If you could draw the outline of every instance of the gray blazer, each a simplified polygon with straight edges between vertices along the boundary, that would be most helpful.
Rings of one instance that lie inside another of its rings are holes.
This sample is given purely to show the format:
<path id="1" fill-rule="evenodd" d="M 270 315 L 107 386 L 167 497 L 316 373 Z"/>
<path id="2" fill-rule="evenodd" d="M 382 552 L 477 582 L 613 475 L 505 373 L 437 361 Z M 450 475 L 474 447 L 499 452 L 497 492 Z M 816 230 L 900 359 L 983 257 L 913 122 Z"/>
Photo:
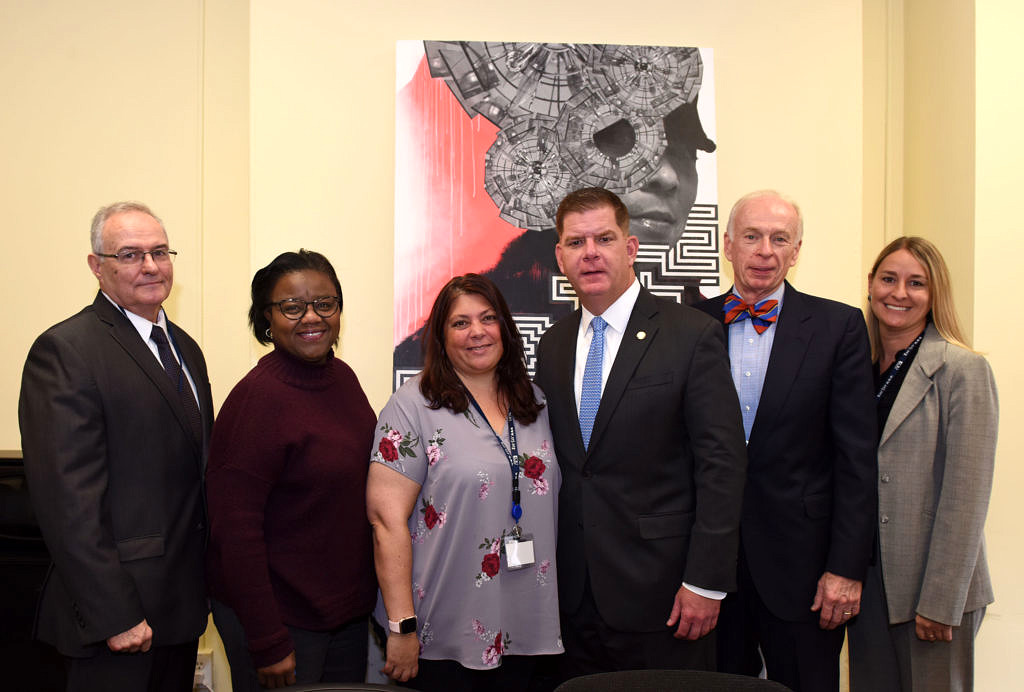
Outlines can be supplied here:
<path id="1" fill-rule="evenodd" d="M 991 603 L 994 599 L 986 560 L 983 530 L 991 492 L 998 421 L 997 390 L 991 369 L 984 357 L 947 342 L 929 325 L 888 417 L 879 445 L 879 529 L 880 549 L 890 624 L 911 621 L 918 614 L 941 623 L 958 626 L 963 614 Z"/>

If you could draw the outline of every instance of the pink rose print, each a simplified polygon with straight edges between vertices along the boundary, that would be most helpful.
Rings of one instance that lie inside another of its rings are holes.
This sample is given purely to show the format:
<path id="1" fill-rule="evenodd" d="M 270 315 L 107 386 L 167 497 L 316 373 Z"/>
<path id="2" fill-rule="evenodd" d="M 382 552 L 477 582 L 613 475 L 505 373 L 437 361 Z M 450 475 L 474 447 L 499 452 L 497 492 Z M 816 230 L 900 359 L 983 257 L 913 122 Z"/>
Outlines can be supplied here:
<path id="1" fill-rule="evenodd" d="M 390 429 L 387 433 L 387 437 L 396 445 L 400 444 L 402 440 L 402 435 L 398 431 L 394 429 Z"/>
<path id="2" fill-rule="evenodd" d="M 378 449 L 383 459 L 388 462 L 393 462 L 398 460 L 398 451 L 393 441 L 386 437 L 383 437 L 380 442 Z"/>
<path id="3" fill-rule="evenodd" d="M 482 622 L 477 619 L 473 619 L 472 623 L 472 627 L 474 632 L 477 636 L 482 638 L 486 636 L 486 630 Z"/>
<path id="4" fill-rule="evenodd" d="M 482 658 L 483 663 L 488 666 L 496 666 L 499 661 L 499 654 L 493 646 L 489 646 L 483 653 Z"/>
<path id="5" fill-rule="evenodd" d="M 546 469 L 546 466 L 542 460 L 535 456 L 530 456 L 523 464 L 523 474 L 528 478 L 535 479 L 539 479 Z"/>
<path id="6" fill-rule="evenodd" d="M 487 577 L 492 578 L 497 574 L 499 570 L 500 560 L 498 554 L 493 553 L 489 553 L 484 556 L 481 565 L 481 570 Z"/>
<path id="7" fill-rule="evenodd" d="M 439 447 L 435 445 L 431 445 L 427 447 L 427 452 L 428 464 L 433 467 L 440 459 L 441 455 L 441 452 Z"/>

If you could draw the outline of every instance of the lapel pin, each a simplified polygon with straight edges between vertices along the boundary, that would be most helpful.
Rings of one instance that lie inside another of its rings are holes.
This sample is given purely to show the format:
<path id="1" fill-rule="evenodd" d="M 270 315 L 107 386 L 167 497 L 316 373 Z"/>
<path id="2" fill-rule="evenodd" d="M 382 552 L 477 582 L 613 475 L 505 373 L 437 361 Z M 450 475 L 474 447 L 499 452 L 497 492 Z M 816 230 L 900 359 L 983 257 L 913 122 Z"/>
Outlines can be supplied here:
<path id="1" fill-rule="evenodd" d="M 645 331 L 638 331 L 635 337 L 639 340 L 643 340 L 645 339 L 647 335 Z"/>

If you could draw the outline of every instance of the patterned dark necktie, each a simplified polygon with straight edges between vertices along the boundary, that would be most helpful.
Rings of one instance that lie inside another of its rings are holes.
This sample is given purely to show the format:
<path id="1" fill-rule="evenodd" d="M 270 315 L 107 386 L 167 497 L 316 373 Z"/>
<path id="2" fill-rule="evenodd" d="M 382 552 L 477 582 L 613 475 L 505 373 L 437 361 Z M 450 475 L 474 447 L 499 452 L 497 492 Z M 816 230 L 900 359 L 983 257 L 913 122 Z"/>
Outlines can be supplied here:
<path id="1" fill-rule="evenodd" d="M 778 300 L 764 300 L 754 305 L 747 304 L 734 294 L 730 294 L 726 299 L 723 309 L 725 314 L 724 321 L 726 325 L 749 318 L 758 334 L 763 334 L 778 318 Z"/>
<path id="2" fill-rule="evenodd" d="M 203 438 L 201 416 L 195 396 L 182 368 L 175 357 L 170 346 L 166 333 L 159 325 L 153 325 L 150 338 L 156 343 L 160 359 L 166 372 L 175 386 L 186 413 L 195 438 L 201 442 Z"/>

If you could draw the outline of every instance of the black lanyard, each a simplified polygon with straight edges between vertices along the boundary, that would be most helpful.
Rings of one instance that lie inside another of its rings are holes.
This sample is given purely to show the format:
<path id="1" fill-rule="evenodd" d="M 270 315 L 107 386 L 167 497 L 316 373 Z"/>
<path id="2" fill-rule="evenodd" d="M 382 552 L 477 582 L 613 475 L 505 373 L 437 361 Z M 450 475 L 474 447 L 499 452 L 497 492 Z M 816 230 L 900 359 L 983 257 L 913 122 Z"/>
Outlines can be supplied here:
<path id="1" fill-rule="evenodd" d="M 466 393 L 470 401 L 490 430 L 507 458 L 512 475 L 512 503 L 511 514 L 517 525 L 517 527 L 523 514 L 519 485 L 520 463 L 518 453 L 516 433 L 513 415 L 510 408 L 507 414 L 507 425 L 509 433 L 509 446 L 507 447 L 499 435 L 494 431 L 482 409 L 471 393 L 467 389 Z"/>
<path id="2" fill-rule="evenodd" d="M 882 396 L 897 374 L 904 365 L 909 356 L 913 353 L 923 338 L 925 332 L 922 332 L 906 349 L 902 351 L 892 366 L 888 377 L 878 390 L 876 394 L 876 401 L 880 400 Z"/>

